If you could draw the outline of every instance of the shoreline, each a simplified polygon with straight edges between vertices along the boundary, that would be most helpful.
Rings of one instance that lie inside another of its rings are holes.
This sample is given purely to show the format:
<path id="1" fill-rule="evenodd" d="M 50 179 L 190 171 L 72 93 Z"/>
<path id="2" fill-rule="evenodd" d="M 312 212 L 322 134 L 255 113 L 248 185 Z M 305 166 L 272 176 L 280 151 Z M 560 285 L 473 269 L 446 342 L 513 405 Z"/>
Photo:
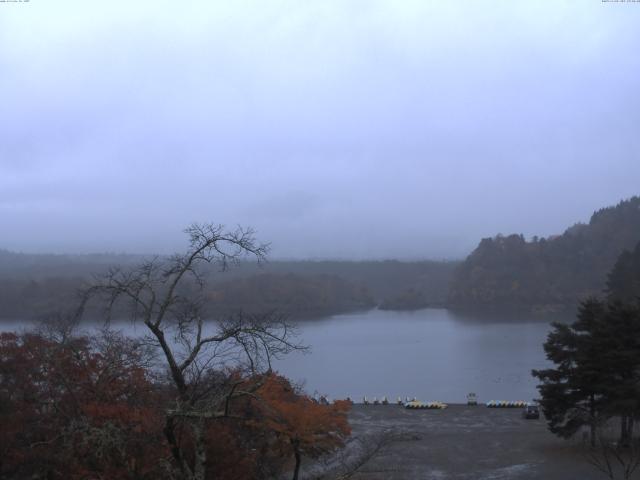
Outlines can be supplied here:
<path id="1" fill-rule="evenodd" d="M 409 410 L 396 406 L 355 404 L 349 414 L 349 420 L 353 430 L 352 435 L 364 438 L 389 432 L 406 433 L 410 440 L 392 444 L 366 466 L 367 478 L 373 480 L 390 480 L 418 478 L 440 480 L 489 480 L 508 479 L 531 480 L 537 479 L 558 480 L 577 478 L 584 480 L 596 480 L 603 477 L 584 459 L 584 450 L 579 440 L 562 440 L 550 433 L 542 416 L 539 420 L 523 420 L 520 408 L 488 408 L 482 405 L 474 406 L 451 404 L 445 410 Z"/>

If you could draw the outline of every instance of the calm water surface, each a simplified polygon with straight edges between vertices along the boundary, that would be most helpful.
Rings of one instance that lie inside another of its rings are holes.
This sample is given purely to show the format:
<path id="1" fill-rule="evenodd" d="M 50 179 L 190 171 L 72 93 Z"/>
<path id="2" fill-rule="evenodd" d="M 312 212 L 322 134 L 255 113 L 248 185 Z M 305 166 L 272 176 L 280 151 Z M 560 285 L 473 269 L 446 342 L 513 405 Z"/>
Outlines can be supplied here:
<path id="1" fill-rule="evenodd" d="M 529 374 L 532 369 L 548 366 L 542 346 L 550 329 L 549 322 L 564 318 L 524 318 L 518 315 L 481 317 L 457 314 L 445 309 L 426 309 L 414 312 L 403 312 L 374 310 L 363 313 L 336 316 L 301 324 L 302 340 L 311 346 L 312 352 L 306 355 L 295 353 L 280 361 L 276 368 L 293 380 L 306 380 L 306 390 L 329 394 L 333 398 L 351 397 L 358 401 L 365 395 L 370 398 L 386 395 L 390 398 L 413 396 L 425 401 L 438 400 L 454 403 L 464 401 L 468 392 L 476 392 L 480 401 L 487 401 L 491 399 L 530 400 L 537 397 L 536 380 Z"/>
<path id="2" fill-rule="evenodd" d="M 311 347 L 310 353 L 294 353 L 276 362 L 275 369 L 295 381 L 303 381 L 309 393 L 318 392 L 337 399 L 350 396 L 359 402 L 365 394 L 369 398 L 386 396 L 391 399 L 408 396 L 427 401 L 463 402 L 468 392 L 476 392 L 481 402 L 493 399 L 530 400 L 537 396 L 536 381 L 529 373 L 533 369 L 548 366 L 542 346 L 553 320 L 570 320 L 566 317 L 526 317 L 517 314 L 484 316 L 455 313 L 445 309 L 426 309 L 413 312 L 371 310 L 367 312 L 335 316 L 299 323 L 300 340 Z M 145 329 L 125 323 L 112 325 L 134 335 L 143 334 Z M 1 330 L 13 330 L 24 324 L 6 322 L 0 325 Z"/>

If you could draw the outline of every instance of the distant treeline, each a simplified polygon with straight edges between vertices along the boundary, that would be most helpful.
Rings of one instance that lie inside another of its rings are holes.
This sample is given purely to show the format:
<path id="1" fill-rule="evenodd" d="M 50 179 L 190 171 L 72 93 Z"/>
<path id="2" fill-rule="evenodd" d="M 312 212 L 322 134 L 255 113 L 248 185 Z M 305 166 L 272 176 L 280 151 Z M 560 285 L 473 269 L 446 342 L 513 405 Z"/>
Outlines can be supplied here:
<path id="1" fill-rule="evenodd" d="M 210 289 L 205 294 L 211 316 L 224 315 L 237 310 L 252 311 L 276 310 L 295 318 L 318 317 L 374 307 L 392 310 L 409 310 L 433 306 L 550 309 L 572 308 L 588 296 L 603 293 L 607 276 L 622 252 L 633 250 L 640 240 L 640 197 L 633 197 L 612 207 L 601 209 L 593 214 L 588 224 L 577 223 L 560 235 L 527 241 L 521 234 L 484 238 L 464 262 L 444 261 L 272 261 L 260 266 L 249 262 L 243 262 L 222 273 L 213 266 L 208 273 Z M 0 250 L 0 318 L 34 318 L 58 310 L 67 310 L 77 303 L 76 291 L 93 275 L 102 273 L 111 266 L 126 266 L 142 260 L 141 255 L 29 255 Z"/>
<path id="2" fill-rule="evenodd" d="M 224 316 L 240 311 L 255 313 L 271 311 L 282 311 L 295 318 L 310 318 L 358 310 L 369 309 L 375 306 L 375 302 L 368 292 L 367 288 L 334 275 L 327 275 L 271 274 L 265 273 L 219 283 L 214 285 L 208 295 L 210 310 L 215 317 Z"/>
<path id="3" fill-rule="evenodd" d="M 285 261 L 278 260 L 269 262 L 261 267 L 253 263 L 244 263 L 216 278 L 226 280 L 233 278 L 243 278 L 264 273 L 279 275 L 295 274 L 301 276 L 336 276 L 359 287 L 365 287 L 368 293 L 377 305 L 392 301 L 412 291 L 419 291 L 423 302 L 431 304 L 441 304 L 446 301 L 453 273 L 460 262 L 454 261 L 400 261 L 394 260 L 372 261 L 337 261 L 333 260 Z"/>
<path id="4" fill-rule="evenodd" d="M 204 294 L 209 312 L 214 316 L 222 316 L 238 310 L 252 312 L 276 310 L 295 318 L 310 318 L 371 308 L 379 304 L 383 308 L 421 308 L 428 305 L 442 305 L 445 301 L 456 262 L 421 261 L 411 262 L 389 261 L 272 261 L 260 266 L 249 262 L 241 263 L 225 272 L 219 272 L 214 266 L 207 274 L 210 279 L 209 288 Z M 0 250 L 0 319 L 30 319 L 45 316 L 51 312 L 67 311 L 78 303 L 77 291 L 93 276 L 106 271 L 110 267 L 131 265 L 144 257 L 137 255 L 39 255 L 21 254 Z"/>
<path id="5" fill-rule="evenodd" d="M 457 269 L 449 292 L 449 304 L 460 306 L 524 306 L 536 309 L 551 309 L 577 305 L 579 301 L 590 295 L 598 295 L 605 289 L 607 277 L 619 256 L 626 250 L 632 250 L 640 240 L 640 197 L 634 197 L 615 206 L 602 209 L 593 214 L 588 224 L 579 223 L 567 229 L 562 235 L 545 238 L 534 238 L 528 242 L 521 234 L 482 239 L 479 245 Z"/>

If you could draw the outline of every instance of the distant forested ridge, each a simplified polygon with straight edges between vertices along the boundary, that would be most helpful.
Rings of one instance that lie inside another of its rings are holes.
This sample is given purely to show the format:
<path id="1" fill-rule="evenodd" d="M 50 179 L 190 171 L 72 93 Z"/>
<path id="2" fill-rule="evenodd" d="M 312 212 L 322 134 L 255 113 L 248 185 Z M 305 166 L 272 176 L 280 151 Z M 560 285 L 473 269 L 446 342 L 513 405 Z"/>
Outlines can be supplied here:
<path id="1" fill-rule="evenodd" d="M 588 224 L 579 223 L 567 229 L 562 235 L 545 238 L 534 238 L 529 242 L 521 235 L 498 236 L 483 239 L 478 246 L 456 270 L 449 292 L 449 304 L 456 306 L 514 306 L 546 309 L 574 306 L 587 296 L 601 294 L 606 287 L 607 277 L 622 252 L 633 249 L 640 240 L 640 197 L 635 196 L 614 206 L 601 209 L 593 214 Z"/>
<path id="2" fill-rule="evenodd" d="M 335 275 L 318 275 L 304 276 L 296 274 L 271 274 L 265 273 L 244 278 L 239 278 L 214 285 L 208 294 L 210 310 L 216 316 L 224 316 L 240 311 L 251 313 L 258 313 L 272 311 L 282 311 L 294 318 L 310 318 L 373 308 L 375 304 L 366 287 L 343 279 Z"/>
<path id="3" fill-rule="evenodd" d="M 418 295 L 421 303 L 442 304 L 446 301 L 454 271 L 458 265 L 459 261 L 441 261 L 425 260 L 409 261 L 387 260 L 348 261 L 330 260 L 316 260 L 292 261 L 277 260 L 268 262 L 261 268 L 245 263 L 223 275 L 224 279 L 235 278 L 243 278 L 264 273 L 306 276 L 336 276 L 355 285 L 364 286 L 375 303 L 382 306 L 386 304 L 399 303 L 405 296 Z"/>
<path id="4" fill-rule="evenodd" d="M 388 308 L 409 309 L 445 303 L 456 262 L 432 261 L 275 261 L 268 262 L 260 267 L 245 261 L 221 274 L 214 268 L 207 272 L 210 279 L 209 288 L 205 295 L 208 301 L 207 309 L 213 317 L 226 315 L 239 310 L 253 313 L 276 310 L 293 318 L 311 318 L 371 308 L 377 305 Z M 79 302 L 76 292 L 94 275 L 102 273 L 112 266 L 126 267 L 145 258 L 140 255 L 115 255 L 111 254 L 85 255 L 24 254 L 0 250 L 0 319 L 31 319 L 45 316 L 52 312 L 67 311 Z"/>

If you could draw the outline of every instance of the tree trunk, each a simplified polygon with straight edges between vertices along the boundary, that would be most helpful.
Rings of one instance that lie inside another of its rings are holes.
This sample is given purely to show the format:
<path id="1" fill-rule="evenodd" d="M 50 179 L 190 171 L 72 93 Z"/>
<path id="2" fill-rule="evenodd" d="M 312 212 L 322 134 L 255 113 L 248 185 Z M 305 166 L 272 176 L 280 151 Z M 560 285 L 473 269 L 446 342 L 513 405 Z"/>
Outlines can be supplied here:
<path id="1" fill-rule="evenodd" d="M 171 451 L 173 457 L 180 471 L 179 477 L 184 478 L 191 478 L 192 474 L 191 470 L 185 461 L 183 457 L 175 435 L 175 423 L 171 417 L 167 416 L 165 426 L 163 430 Z"/>
<path id="2" fill-rule="evenodd" d="M 596 429 L 595 406 L 595 398 L 592 393 L 590 396 L 590 443 L 592 448 L 596 448 Z"/>
<path id="3" fill-rule="evenodd" d="M 630 420 L 628 416 L 622 414 L 621 419 L 621 426 L 619 444 L 624 447 L 630 446 L 630 440 L 629 436 L 630 428 Z"/>
<path id="4" fill-rule="evenodd" d="M 199 418 L 193 420 L 192 429 L 194 435 L 195 453 L 193 475 L 194 480 L 205 480 L 206 472 L 206 447 L 204 435 L 204 420 Z"/>
<path id="5" fill-rule="evenodd" d="M 296 441 L 294 444 L 295 469 L 294 467 L 294 469 L 293 480 L 298 480 L 299 476 L 299 472 L 301 464 L 301 455 Z"/>

